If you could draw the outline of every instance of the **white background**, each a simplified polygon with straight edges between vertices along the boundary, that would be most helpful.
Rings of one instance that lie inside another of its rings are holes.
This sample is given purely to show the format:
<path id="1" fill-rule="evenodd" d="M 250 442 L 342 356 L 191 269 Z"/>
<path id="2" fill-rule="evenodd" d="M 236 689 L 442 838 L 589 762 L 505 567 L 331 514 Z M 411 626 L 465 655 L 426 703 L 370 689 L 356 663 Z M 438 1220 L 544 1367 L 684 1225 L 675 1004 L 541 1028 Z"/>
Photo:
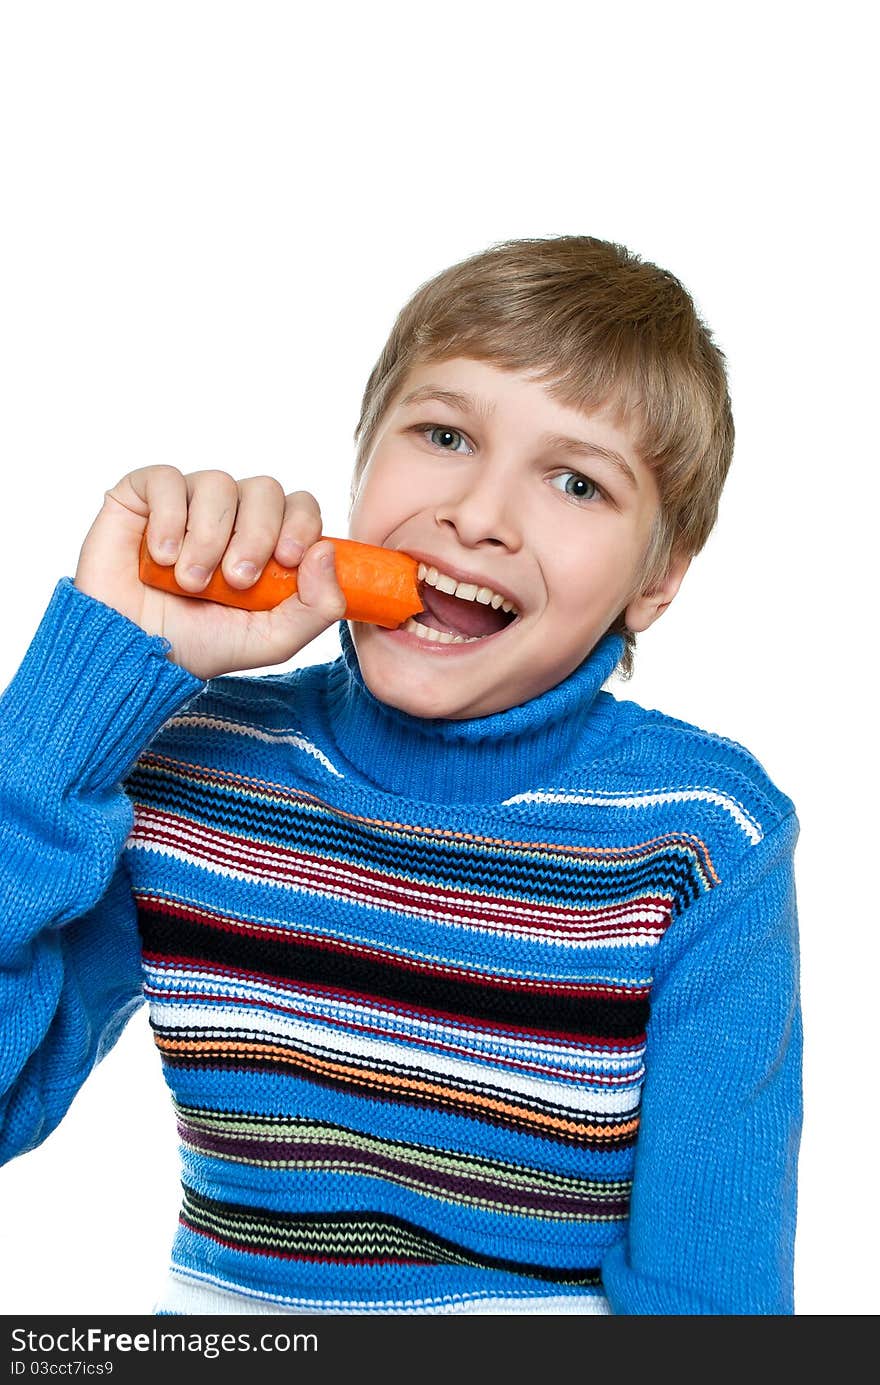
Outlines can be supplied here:
<path id="1" fill-rule="evenodd" d="M 807 1114 L 802 1147 L 796 1289 L 801 1315 L 876 1313 L 877 1149 L 872 988 L 877 975 L 876 831 L 877 312 L 876 113 L 866 98 L 874 76 L 867 4 L 483 3 L 324 5 L 248 3 L 45 3 L 23 0 L 0 9 L 0 455 L 2 459 L 0 688 L 14 676 L 60 576 L 74 574 L 80 546 L 109 486 L 150 462 L 273 476 L 318 495 L 327 534 L 344 534 L 353 433 L 365 382 L 399 307 L 421 282 L 463 256 L 506 238 L 583 232 L 618 241 L 681 277 L 728 358 L 737 432 L 736 454 L 716 530 L 668 614 L 640 640 L 635 679 L 615 691 L 746 743 L 797 805 Z M 149 1313 L 165 1271 L 178 1205 L 176 1135 L 159 1062 L 142 1010 L 46 1144 L 0 1170 L 0 1311 L 4 1313 Z M 332 629 L 292 662 L 334 658 L 339 645 Z"/>

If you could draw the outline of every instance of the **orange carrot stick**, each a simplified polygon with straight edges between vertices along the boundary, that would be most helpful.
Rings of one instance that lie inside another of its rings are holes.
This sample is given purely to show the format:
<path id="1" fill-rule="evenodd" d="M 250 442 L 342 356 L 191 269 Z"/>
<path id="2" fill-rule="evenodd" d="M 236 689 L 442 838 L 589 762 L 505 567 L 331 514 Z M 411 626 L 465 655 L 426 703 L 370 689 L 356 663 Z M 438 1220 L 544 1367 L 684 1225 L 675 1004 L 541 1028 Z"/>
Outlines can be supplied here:
<path id="1" fill-rule="evenodd" d="M 346 539 L 331 539 L 335 552 L 337 578 L 347 601 L 344 619 L 375 624 L 393 629 L 423 609 L 417 586 L 417 561 L 405 553 Z M 164 566 L 154 561 L 148 551 L 145 531 L 141 544 L 139 563 L 139 579 L 145 584 L 176 595 L 205 599 L 253 611 L 272 609 L 297 591 L 297 571 L 270 559 L 257 582 L 243 591 L 227 583 L 218 566 L 205 589 L 198 592 L 187 591 L 176 583 L 173 566 Z"/>

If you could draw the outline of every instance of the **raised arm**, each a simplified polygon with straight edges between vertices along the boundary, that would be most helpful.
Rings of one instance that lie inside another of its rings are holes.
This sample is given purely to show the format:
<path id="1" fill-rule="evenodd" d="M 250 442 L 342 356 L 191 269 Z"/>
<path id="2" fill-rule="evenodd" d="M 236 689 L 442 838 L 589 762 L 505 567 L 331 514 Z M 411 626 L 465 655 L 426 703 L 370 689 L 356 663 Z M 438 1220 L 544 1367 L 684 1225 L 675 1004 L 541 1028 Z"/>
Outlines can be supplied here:
<path id="1" fill-rule="evenodd" d="M 56 1127 L 92 1068 L 110 1049 L 141 1000 L 140 951 L 134 904 L 121 855 L 133 822 L 133 809 L 121 781 L 163 722 L 205 686 L 203 681 L 170 661 L 168 640 L 150 634 L 62 577 L 18 672 L 0 697 L 0 1162 L 38 1145 Z"/>
<path id="2" fill-rule="evenodd" d="M 75 577 L 61 579 L 23 664 L 0 700 L 0 1160 L 38 1144 L 57 1125 L 90 1070 L 113 1043 L 142 995 L 135 907 L 121 856 L 134 819 L 121 782 L 163 723 L 215 675 L 286 660 L 342 616 L 347 602 L 336 581 L 332 546 L 321 542 L 321 515 L 315 498 L 303 490 L 286 495 L 278 481 L 265 475 L 238 481 L 222 471 L 181 472 L 158 464 L 130 472 L 108 492 L 83 544 Z M 244 592 L 272 555 L 297 565 L 296 592 L 271 610 L 246 611 L 207 600 L 194 600 L 222 561 L 225 577 Z M 173 553 L 162 558 L 188 585 L 169 595 L 141 581 L 139 557 L 144 540 L 156 562 L 170 539 Z M 235 571 L 242 557 L 252 566 L 249 577 Z M 192 562 L 204 568 L 202 580 L 193 576 Z"/>
<path id="3" fill-rule="evenodd" d="M 673 923 L 658 951 L 628 1239 L 610 1252 L 603 1265 L 603 1281 L 614 1313 L 643 1315 L 789 1315 L 794 1312 L 793 1283 L 797 1166 L 802 1114 L 798 941 L 793 856 L 799 825 L 791 815 L 744 855 L 731 875 Z"/>

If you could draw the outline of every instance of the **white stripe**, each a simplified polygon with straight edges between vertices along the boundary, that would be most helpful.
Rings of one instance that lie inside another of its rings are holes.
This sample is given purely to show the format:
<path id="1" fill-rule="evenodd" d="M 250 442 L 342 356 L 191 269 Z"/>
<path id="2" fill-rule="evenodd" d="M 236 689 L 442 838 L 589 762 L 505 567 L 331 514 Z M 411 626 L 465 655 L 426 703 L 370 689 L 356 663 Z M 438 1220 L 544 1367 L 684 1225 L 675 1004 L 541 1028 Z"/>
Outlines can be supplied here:
<path id="1" fill-rule="evenodd" d="M 150 827 L 166 837 L 179 840 L 189 850 L 200 848 L 214 861 L 224 843 L 229 842 L 228 850 L 270 866 L 272 862 L 305 862 L 303 869 L 323 882 L 330 878 L 348 888 L 347 893 L 359 895 L 363 890 L 363 871 L 343 861 L 299 851 L 292 847 L 240 837 L 234 833 L 210 828 L 169 811 L 139 805 L 134 836 L 139 845 L 161 851 L 168 844 L 151 839 Z M 539 919 L 579 931 L 628 923 L 633 926 L 644 923 L 666 927 L 669 921 L 671 900 L 662 906 L 640 899 L 621 898 L 593 906 L 543 906 L 538 910 L 527 902 L 488 894 L 468 899 L 468 906 L 474 913 L 495 912 L 511 917 L 517 926 Z M 394 894 L 416 896 L 419 902 L 440 903 L 461 888 L 453 884 L 446 889 L 414 879 L 401 880 L 383 874 L 383 890 Z M 496 920 L 490 919 L 487 924 L 477 918 L 477 925 L 498 927 Z M 583 868 L 580 859 L 569 862 L 571 870 Z M 617 869 L 613 863 L 607 872 Z"/>
<path id="2" fill-rule="evenodd" d="M 196 726 L 209 729 L 216 729 L 244 736 L 248 736 L 272 744 L 289 744 L 313 756 L 337 777 L 344 778 L 342 774 L 316 745 L 303 735 L 292 728 L 281 728 L 269 730 L 245 723 L 217 717 L 184 713 L 169 719 L 163 726 Z"/>
<path id="3" fill-rule="evenodd" d="M 576 803 L 592 806 L 607 806 L 633 808 L 645 808 L 673 802 L 702 801 L 715 804 L 730 814 L 747 837 L 754 843 L 761 841 L 764 834 L 761 826 L 738 801 L 721 792 L 700 788 L 676 790 L 666 790 L 627 796 L 595 795 L 548 791 L 526 792 L 504 800 L 504 806 L 522 802 L 547 802 Z"/>
<path id="4" fill-rule="evenodd" d="M 156 1025 L 170 1031 L 197 1030 L 199 1039 L 224 1038 L 224 1030 L 247 1029 L 261 1037 L 274 1036 L 301 1043 L 332 1059 L 350 1057 L 368 1062 L 379 1061 L 423 1075 L 430 1074 L 438 1078 L 456 1076 L 468 1084 L 479 1083 L 504 1095 L 518 1094 L 525 1098 L 539 1099 L 570 1111 L 585 1114 L 628 1114 L 638 1108 L 641 1085 L 620 1092 L 588 1088 L 588 1078 L 582 1073 L 553 1082 L 507 1071 L 496 1071 L 480 1060 L 469 1061 L 414 1050 L 411 1046 L 332 1031 L 332 1043 L 327 1043 L 327 1029 L 284 1016 L 261 1014 L 257 1030 L 246 1012 L 219 1009 L 215 1006 L 169 1005 L 158 1003 L 151 1008 L 151 1017 Z"/>
<path id="5" fill-rule="evenodd" d="M 419 1314 L 567 1314 L 611 1315 L 611 1307 L 602 1293 L 594 1294 L 536 1296 L 530 1289 L 520 1295 L 474 1294 L 448 1295 L 435 1298 L 395 1299 L 373 1301 L 350 1299 L 315 1299 L 271 1294 L 260 1290 L 234 1292 L 218 1277 L 174 1265 L 171 1270 L 161 1297 L 154 1306 L 153 1314 L 184 1315 L 214 1314 L 247 1315 L 340 1313 Z"/>
<path id="6" fill-rule="evenodd" d="M 147 851 L 192 865 L 216 875 L 312 895 L 343 898 L 364 908 L 394 911 L 445 925 L 510 933 L 554 946 L 580 945 L 592 948 L 655 947 L 661 940 L 668 924 L 668 912 L 655 906 L 622 901 L 595 911 L 584 910 L 573 919 L 548 908 L 541 913 L 542 927 L 525 905 L 508 903 L 493 897 L 469 900 L 467 913 L 450 911 L 445 896 L 425 886 L 420 890 L 386 880 L 388 895 L 409 894 L 414 898 L 372 900 L 365 894 L 362 879 L 352 871 L 328 859 L 319 863 L 305 862 L 300 852 L 201 829 L 197 823 L 177 821 L 161 812 L 139 807 L 135 825 L 125 849 Z M 217 855 L 228 840 L 228 852 L 246 860 L 233 866 L 224 865 Z M 179 847 L 153 838 L 151 828 L 186 844 Z M 616 930 L 606 937 L 592 937 L 592 930 L 609 926 Z M 503 916 L 500 920 L 479 918 L 480 911 L 491 911 Z M 634 931 L 621 931 L 626 924 Z M 645 931 L 635 929 L 642 923 Z"/>
<path id="7" fill-rule="evenodd" d="M 176 969 L 171 978 L 155 967 L 145 963 L 144 968 L 147 979 L 145 994 L 155 1007 L 182 1004 L 174 991 L 197 987 L 200 993 L 196 999 L 188 995 L 184 1002 L 198 1007 L 219 994 L 227 1004 L 236 1002 L 242 1007 L 267 1002 L 277 1007 L 283 1003 L 286 1008 L 313 1011 L 310 1020 L 325 1018 L 332 1022 L 359 1022 L 365 1017 L 388 1028 L 397 1023 L 402 1037 L 421 1036 L 430 1043 L 433 1031 L 440 1030 L 444 1038 L 463 1044 L 471 1044 L 478 1053 L 511 1055 L 521 1061 L 550 1060 L 561 1064 L 567 1059 L 613 1075 L 619 1080 L 628 1073 L 640 1074 L 640 1061 L 646 1045 L 630 1049 L 616 1057 L 609 1057 L 606 1050 L 534 1038 L 525 1040 L 505 1030 L 498 1037 L 491 1029 L 481 1033 L 471 1026 L 461 1026 L 445 1020 L 441 1026 L 413 1015 L 400 1016 L 391 1005 L 346 1003 L 286 986 L 282 989 L 268 985 L 215 977 L 193 970 Z"/>
<path id="8" fill-rule="evenodd" d="M 143 849 L 199 868 L 211 874 L 260 885 L 319 897 L 324 894 L 333 899 L 334 892 L 320 890 L 310 883 L 294 879 L 272 879 L 262 872 L 224 866 L 190 852 L 152 843 L 142 844 L 132 835 L 127 845 L 127 850 Z M 521 935 L 531 940 L 568 948 L 580 945 L 591 950 L 655 948 L 662 939 L 665 931 L 656 933 L 648 932 L 621 933 L 604 938 L 594 938 L 580 934 L 572 938 L 526 932 Z M 487 927 L 480 920 L 474 921 L 470 916 L 425 908 L 407 908 L 392 902 L 373 903 L 347 892 L 340 892 L 341 897 L 362 907 L 380 911 L 402 913 L 414 918 L 462 928 Z M 637 959 L 644 965 L 649 964 L 648 956 Z M 510 931 L 499 926 L 499 932 Z"/>

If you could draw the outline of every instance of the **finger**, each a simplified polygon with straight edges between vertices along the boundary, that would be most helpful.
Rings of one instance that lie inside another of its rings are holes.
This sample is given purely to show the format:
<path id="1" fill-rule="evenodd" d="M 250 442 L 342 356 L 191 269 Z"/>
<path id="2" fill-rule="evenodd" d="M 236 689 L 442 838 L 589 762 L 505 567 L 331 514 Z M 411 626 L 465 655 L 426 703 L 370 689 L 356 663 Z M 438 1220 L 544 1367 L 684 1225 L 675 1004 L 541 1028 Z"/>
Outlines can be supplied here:
<path id="1" fill-rule="evenodd" d="M 206 470 L 185 476 L 189 499 L 185 536 L 175 568 L 175 578 L 180 585 L 192 591 L 199 591 L 207 584 L 222 558 L 235 522 L 239 500 L 239 485 L 230 474 L 219 470 Z"/>
<path id="2" fill-rule="evenodd" d="M 322 537 L 322 518 L 320 508 L 314 495 L 306 491 L 296 491 L 286 496 L 283 520 L 274 552 L 275 559 L 284 566 L 295 567 L 299 565 L 305 552 Z"/>
<path id="3" fill-rule="evenodd" d="M 175 561 L 185 532 L 187 509 L 186 481 L 180 470 L 172 466 L 156 465 L 134 470 L 125 476 L 112 488 L 105 492 L 105 500 L 119 505 L 134 515 L 146 519 L 147 545 L 152 557 L 158 562 L 166 565 Z"/>
<path id="4" fill-rule="evenodd" d="M 257 476 L 238 481 L 239 501 L 233 532 L 222 561 L 223 576 L 234 586 L 244 589 L 252 585 L 259 577 L 275 549 L 285 512 L 285 496 L 281 483 L 271 476 Z"/>

